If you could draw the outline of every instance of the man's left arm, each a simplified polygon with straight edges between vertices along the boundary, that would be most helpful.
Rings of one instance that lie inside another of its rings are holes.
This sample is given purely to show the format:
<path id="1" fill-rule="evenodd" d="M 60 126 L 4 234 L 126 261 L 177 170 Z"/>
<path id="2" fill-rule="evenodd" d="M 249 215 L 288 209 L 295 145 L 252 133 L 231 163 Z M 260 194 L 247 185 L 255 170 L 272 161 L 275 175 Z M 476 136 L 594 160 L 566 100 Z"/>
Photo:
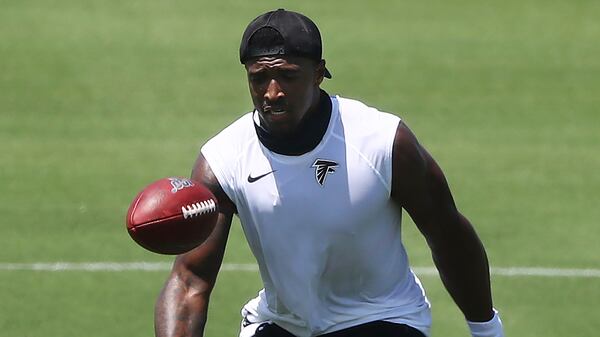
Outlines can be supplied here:
<path id="1" fill-rule="evenodd" d="M 431 250 L 433 259 L 445 287 L 467 320 L 473 336 L 503 336 L 501 323 L 492 302 L 488 260 L 483 245 L 471 224 L 457 209 L 443 172 L 432 157 L 418 142 L 415 136 L 406 125 L 401 122 L 397 129 L 393 151 L 392 200 L 406 210 L 424 236 Z"/>

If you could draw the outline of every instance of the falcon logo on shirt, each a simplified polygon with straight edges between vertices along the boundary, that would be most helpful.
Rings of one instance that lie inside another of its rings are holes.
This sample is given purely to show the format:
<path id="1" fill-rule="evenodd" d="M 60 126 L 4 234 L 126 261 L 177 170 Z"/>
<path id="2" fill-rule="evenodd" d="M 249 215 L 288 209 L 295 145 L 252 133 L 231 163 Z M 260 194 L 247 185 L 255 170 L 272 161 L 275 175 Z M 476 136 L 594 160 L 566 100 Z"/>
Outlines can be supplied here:
<path id="1" fill-rule="evenodd" d="M 339 166 L 336 162 L 328 160 L 320 159 L 316 159 L 312 166 L 315 168 L 315 177 L 319 185 L 323 186 L 326 178 L 328 174 L 334 173 L 336 168 Z"/>

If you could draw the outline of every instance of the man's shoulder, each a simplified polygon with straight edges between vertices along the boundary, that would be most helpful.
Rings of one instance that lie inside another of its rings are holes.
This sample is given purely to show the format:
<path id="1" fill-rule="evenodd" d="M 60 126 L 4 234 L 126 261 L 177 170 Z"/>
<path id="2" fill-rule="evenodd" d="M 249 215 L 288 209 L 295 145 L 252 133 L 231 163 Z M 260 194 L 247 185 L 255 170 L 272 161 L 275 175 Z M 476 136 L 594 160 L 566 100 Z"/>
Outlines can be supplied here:
<path id="1" fill-rule="evenodd" d="M 253 112 L 249 112 L 244 114 L 219 132 L 215 135 L 209 139 L 207 143 L 234 143 L 247 140 L 247 138 L 254 136 L 255 133 L 252 120 L 253 116 Z"/>
<path id="2" fill-rule="evenodd" d="M 382 132 L 390 128 L 390 132 L 395 132 L 395 129 L 401 119 L 394 114 L 380 110 L 374 107 L 368 105 L 359 100 L 337 96 L 333 97 L 337 103 L 339 114 L 345 129 L 348 128 L 356 127 L 360 133 L 365 133 L 370 134 L 374 132 Z"/>
<path id="3" fill-rule="evenodd" d="M 361 101 L 357 99 L 351 98 L 335 95 L 336 96 L 331 96 L 333 100 L 337 101 L 338 107 L 340 111 L 349 112 L 369 113 L 374 109 Z"/>
<path id="4" fill-rule="evenodd" d="M 338 110 L 340 111 L 340 115 L 344 118 L 367 119 L 371 119 L 375 121 L 379 120 L 390 121 L 399 121 L 401 118 L 392 113 L 383 111 L 375 107 L 368 105 L 361 101 L 356 99 L 342 97 L 340 96 L 335 96 L 334 98 L 338 103 Z"/>
<path id="5" fill-rule="evenodd" d="M 229 162 L 234 162 L 242 155 L 246 152 L 250 145 L 256 141 L 256 133 L 254 127 L 252 118 L 253 114 L 251 112 L 243 115 L 222 130 L 207 141 L 201 148 L 201 152 L 212 165 L 218 157 L 220 161 Z"/>

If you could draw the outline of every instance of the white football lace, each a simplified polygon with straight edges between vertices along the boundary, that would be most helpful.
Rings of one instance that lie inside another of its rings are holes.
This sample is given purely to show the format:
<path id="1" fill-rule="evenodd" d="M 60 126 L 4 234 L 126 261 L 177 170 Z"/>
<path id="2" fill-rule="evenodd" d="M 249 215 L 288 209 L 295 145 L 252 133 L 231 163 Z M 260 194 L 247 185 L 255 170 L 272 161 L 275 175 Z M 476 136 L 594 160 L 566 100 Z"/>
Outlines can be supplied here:
<path id="1" fill-rule="evenodd" d="M 200 202 L 192 203 L 191 205 L 183 206 L 181 208 L 185 220 L 186 219 L 196 216 L 216 211 L 216 204 L 214 200 L 210 199 L 209 200 Z"/>

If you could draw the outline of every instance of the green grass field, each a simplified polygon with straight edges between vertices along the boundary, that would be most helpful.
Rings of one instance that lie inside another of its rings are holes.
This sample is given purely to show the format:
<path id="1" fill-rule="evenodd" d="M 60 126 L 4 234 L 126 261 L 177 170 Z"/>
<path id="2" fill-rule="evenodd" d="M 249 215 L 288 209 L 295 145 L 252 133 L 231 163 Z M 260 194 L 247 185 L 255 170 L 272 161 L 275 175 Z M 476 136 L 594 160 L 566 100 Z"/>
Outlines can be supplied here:
<path id="1" fill-rule="evenodd" d="M 331 93 L 354 98 L 402 116 L 444 168 L 461 210 L 472 220 L 486 246 L 493 267 L 600 268 L 600 196 L 600 3 L 596 1 L 423 1 L 419 2 L 363 1 L 210 1 L 146 1 L 2 0 L 0 6 L 0 266 L 13 263 L 172 261 L 169 257 L 154 255 L 133 244 L 123 227 L 127 205 L 141 187 L 163 176 L 188 175 L 199 148 L 206 140 L 251 107 L 243 71 L 237 57 L 240 36 L 247 23 L 262 11 L 283 6 L 311 15 L 322 30 L 328 67 L 335 77 L 323 86 Z M 168 271 L 62 271 L 0 270 L 0 337 L 88 336 L 151 336 L 153 332 L 153 304 Z M 600 277 L 493 276 L 494 300 L 503 315 L 507 336 L 532 337 L 595 336 L 599 333 Z M 258 274 L 251 271 L 223 271 L 213 295 L 206 337 L 237 336 L 240 307 L 261 288 Z M 436 276 L 422 276 L 434 309 L 433 337 L 468 336 L 463 319 Z M 407 217 L 403 231 L 413 266 L 432 266 L 426 245 Z M 237 222 L 228 245 L 226 263 L 254 263 Z"/>

